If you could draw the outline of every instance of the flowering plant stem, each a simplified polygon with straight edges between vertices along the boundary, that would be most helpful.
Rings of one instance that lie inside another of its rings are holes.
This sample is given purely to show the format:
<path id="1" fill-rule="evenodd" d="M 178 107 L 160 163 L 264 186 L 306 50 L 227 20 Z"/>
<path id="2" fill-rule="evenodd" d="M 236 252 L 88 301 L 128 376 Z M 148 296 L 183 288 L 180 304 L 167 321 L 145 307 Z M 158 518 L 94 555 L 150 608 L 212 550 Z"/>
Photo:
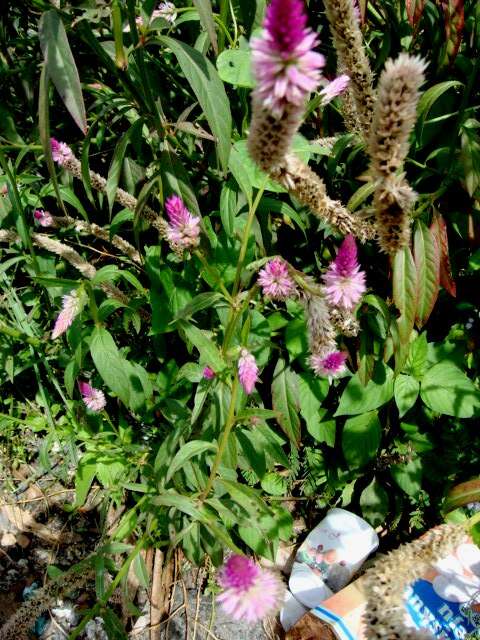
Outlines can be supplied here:
<path id="1" fill-rule="evenodd" d="M 235 410 L 238 387 L 238 379 L 235 375 L 231 390 L 231 399 L 225 426 L 211 470 L 206 486 L 200 497 L 200 502 L 203 502 L 208 496 L 211 490 L 228 441 L 231 430 L 235 422 Z"/>

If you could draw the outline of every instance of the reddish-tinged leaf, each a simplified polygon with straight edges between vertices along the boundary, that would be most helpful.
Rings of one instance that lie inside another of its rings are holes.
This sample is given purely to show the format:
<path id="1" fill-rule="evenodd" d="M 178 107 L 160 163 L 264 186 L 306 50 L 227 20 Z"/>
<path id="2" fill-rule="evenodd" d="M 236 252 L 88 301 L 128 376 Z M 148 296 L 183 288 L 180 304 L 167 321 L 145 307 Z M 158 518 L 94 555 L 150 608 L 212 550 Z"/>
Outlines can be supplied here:
<path id="1" fill-rule="evenodd" d="M 467 504 L 480 501 L 480 479 L 477 478 L 457 485 L 452 488 L 446 497 L 443 507 L 443 512 L 446 513 Z"/>
<path id="2" fill-rule="evenodd" d="M 444 219 L 440 213 L 436 212 L 435 211 L 430 229 L 436 240 L 440 249 L 440 283 L 451 296 L 456 297 L 456 283 L 453 278 L 449 254 L 449 250 L 447 230 L 446 224 Z"/>
<path id="3" fill-rule="evenodd" d="M 366 17 L 368 0 L 358 0 L 358 5 L 360 12 L 360 17 L 362 27 L 364 25 L 366 21 Z"/>
<path id="4" fill-rule="evenodd" d="M 417 284 L 417 273 L 413 257 L 409 247 L 404 247 L 397 252 L 393 261 L 393 298 L 394 302 L 401 314 L 398 320 L 398 330 L 400 343 L 404 344 L 409 342 L 414 323 L 416 312 Z"/>
<path id="5" fill-rule="evenodd" d="M 412 27 L 416 27 L 423 13 L 426 2 L 426 0 L 406 0 L 406 8 L 408 19 Z"/>
<path id="6" fill-rule="evenodd" d="M 446 42 L 446 55 L 450 64 L 452 64 L 458 52 L 462 39 L 465 20 L 464 11 L 464 0 L 439 0 L 444 13 Z"/>
<path id="7" fill-rule="evenodd" d="M 417 274 L 417 297 L 416 320 L 418 328 L 421 328 L 427 321 L 433 309 L 439 293 L 440 275 L 440 248 L 436 240 L 434 235 L 423 222 L 418 221 L 415 232 L 414 241 L 414 255 Z"/>

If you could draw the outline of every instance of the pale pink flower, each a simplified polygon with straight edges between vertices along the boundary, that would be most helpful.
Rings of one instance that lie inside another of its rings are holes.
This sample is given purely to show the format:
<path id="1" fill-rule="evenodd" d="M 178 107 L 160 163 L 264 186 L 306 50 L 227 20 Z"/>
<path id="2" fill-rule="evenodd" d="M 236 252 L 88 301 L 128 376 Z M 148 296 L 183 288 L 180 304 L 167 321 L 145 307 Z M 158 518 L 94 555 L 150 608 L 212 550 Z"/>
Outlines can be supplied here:
<path id="1" fill-rule="evenodd" d="M 169 217 L 169 223 L 167 229 L 167 239 L 173 248 L 182 249 L 195 247 L 199 245 L 200 225 L 200 218 L 191 214 L 185 205 L 181 197 L 172 194 L 165 202 L 165 208 Z"/>
<path id="2" fill-rule="evenodd" d="M 62 303 L 62 308 L 57 318 L 51 335 L 51 339 L 55 339 L 65 332 L 71 325 L 76 316 L 80 313 L 84 305 L 83 296 L 79 296 L 78 291 L 76 289 L 70 293 L 63 296 Z"/>
<path id="3" fill-rule="evenodd" d="M 80 392 L 82 396 L 83 401 L 89 410 L 96 412 L 99 412 L 104 409 L 106 404 L 106 400 L 104 394 L 101 390 L 95 388 L 86 382 L 78 381 L 78 387 Z"/>
<path id="4" fill-rule="evenodd" d="M 288 271 L 288 267 L 284 261 L 278 257 L 269 261 L 259 273 L 258 282 L 262 288 L 264 295 L 274 299 L 283 300 L 293 296 L 297 290 L 294 282 Z"/>
<path id="5" fill-rule="evenodd" d="M 42 209 L 35 210 L 33 215 L 35 220 L 40 226 L 45 227 L 49 227 L 54 225 L 54 221 L 52 216 L 49 212 Z"/>
<path id="6" fill-rule="evenodd" d="M 240 357 L 238 363 L 238 369 L 239 379 L 246 394 L 250 394 L 253 392 L 255 385 L 258 380 L 258 367 L 255 358 L 247 349 L 243 348 L 240 353 Z"/>
<path id="7" fill-rule="evenodd" d="M 210 380 L 214 378 L 215 377 L 215 373 L 214 371 L 211 367 L 207 366 L 205 366 L 203 370 L 203 377 L 208 380 Z"/>
<path id="8" fill-rule="evenodd" d="M 303 109 L 306 97 L 317 88 L 321 78 L 320 70 L 325 64 L 324 56 L 313 51 L 317 43 L 317 35 L 306 26 L 307 20 L 303 0 L 272 0 L 267 9 L 262 35 L 258 38 L 253 38 L 251 42 L 252 60 L 257 83 L 254 94 L 261 104 L 277 118 L 281 117 L 287 104 Z"/>
<path id="9" fill-rule="evenodd" d="M 346 369 L 345 362 L 347 358 L 346 352 L 334 351 L 326 355 L 324 354 L 313 354 L 310 358 L 310 365 L 315 373 L 320 376 L 335 377 L 343 373 Z"/>
<path id="10" fill-rule="evenodd" d="M 280 578 L 272 572 L 257 565 L 252 559 L 239 555 L 233 555 L 228 558 L 220 572 L 218 581 L 223 590 L 217 599 L 224 611 L 234 619 L 254 623 L 270 615 L 274 615 L 282 605 L 285 593 L 285 588 Z"/>
<path id="11" fill-rule="evenodd" d="M 345 74 L 342 74 L 324 86 L 320 93 L 321 98 L 322 96 L 322 106 L 326 105 L 330 102 L 336 97 L 344 93 L 347 88 L 349 84 L 350 80 L 349 76 Z"/>
<path id="12" fill-rule="evenodd" d="M 336 256 L 328 268 L 324 276 L 325 288 L 326 297 L 331 304 L 346 309 L 353 309 L 359 301 L 366 289 L 365 280 L 365 273 L 361 271 L 357 259 L 357 248 L 353 235 L 349 234 L 344 240 L 340 247 Z"/>
<path id="13" fill-rule="evenodd" d="M 358 21 L 360 22 L 361 18 L 361 13 L 359 4 L 358 0 L 352 0 L 353 6 L 354 14 Z"/>
<path id="14" fill-rule="evenodd" d="M 151 16 L 152 21 L 153 20 L 158 18 L 162 18 L 173 25 L 177 17 L 176 8 L 172 2 L 166 1 L 160 3 L 157 9 L 154 10 Z"/>
<path id="15" fill-rule="evenodd" d="M 65 163 L 74 159 L 74 155 L 71 149 L 66 143 L 57 141 L 55 138 L 51 138 L 50 141 L 53 160 L 61 166 L 63 166 Z"/>

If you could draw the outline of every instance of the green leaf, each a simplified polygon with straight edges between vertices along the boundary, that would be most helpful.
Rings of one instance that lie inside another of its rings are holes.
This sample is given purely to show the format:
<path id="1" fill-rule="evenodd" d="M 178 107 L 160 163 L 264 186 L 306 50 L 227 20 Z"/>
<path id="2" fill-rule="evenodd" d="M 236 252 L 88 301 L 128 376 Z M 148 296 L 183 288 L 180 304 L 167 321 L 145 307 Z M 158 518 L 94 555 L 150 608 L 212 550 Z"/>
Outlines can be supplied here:
<path id="1" fill-rule="evenodd" d="M 396 253 L 393 263 L 393 298 L 394 302 L 401 314 L 398 323 L 399 335 L 401 343 L 408 343 L 414 323 L 416 310 L 417 286 L 417 273 L 413 257 L 409 247 L 404 247 Z"/>
<path id="2" fill-rule="evenodd" d="M 388 402 L 393 396 L 393 371 L 382 362 L 378 362 L 375 368 L 374 375 L 367 385 L 363 386 L 357 374 L 352 377 L 345 388 L 340 399 L 339 406 L 334 416 L 346 415 L 353 415 L 363 413 L 377 408 Z"/>
<path id="3" fill-rule="evenodd" d="M 116 146 L 108 173 L 107 179 L 106 190 L 110 213 L 111 214 L 119 182 L 126 150 L 128 144 L 133 135 L 137 133 L 139 129 L 143 126 L 143 119 L 138 119 L 124 134 Z"/>
<path id="4" fill-rule="evenodd" d="M 413 407 L 417 399 L 419 392 L 419 382 L 414 377 L 407 375 L 401 374 L 395 379 L 394 388 L 394 393 L 395 399 L 399 412 L 399 416 L 403 417 L 408 410 Z"/>
<path id="5" fill-rule="evenodd" d="M 215 68 L 209 60 L 197 50 L 182 42 L 166 36 L 161 36 L 157 39 L 172 50 L 208 121 L 212 132 L 216 137 L 218 158 L 224 171 L 226 172 L 230 150 L 230 143 L 232 122 L 229 103 L 223 84 Z"/>
<path id="6" fill-rule="evenodd" d="M 248 88 L 254 88 L 255 82 L 252 71 L 251 54 L 251 50 L 230 49 L 222 52 L 217 60 L 217 67 L 220 77 L 223 81 L 236 86 Z"/>
<path id="7" fill-rule="evenodd" d="M 133 566 L 135 574 L 141 586 L 148 590 L 150 582 L 147 568 L 143 557 L 140 553 L 135 556 L 133 563 Z"/>
<path id="8" fill-rule="evenodd" d="M 230 177 L 229 180 L 223 184 L 220 196 L 220 215 L 224 231 L 228 238 L 232 237 L 234 234 L 234 221 L 236 213 L 237 197 L 237 192 L 235 189 L 235 183 Z"/>
<path id="9" fill-rule="evenodd" d="M 298 391 L 298 376 L 285 362 L 282 358 L 279 358 L 273 374 L 272 387 L 272 399 L 273 409 L 279 412 L 278 422 L 295 447 L 300 443 L 300 421 L 298 415 L 299 406 Z"/>
<path id="10" fill-rule="evenodd" d="M 178 321 L 178 325 L 195 348 L 199 351 L 202 361 L 209 364 L 213 368 L 215 372 L 219 372 L 225 368 L 225 362 L 218 348 L 211 338 L 207 334 L 207 333 L 195 326 L 183 321 Z"/>
<path id="11" fill-rule="evenodd" d="M 70 48 L 65 30 L 59 14 L 56 10 L 52 9 L 42 15 L 39 26 L 39 41 L 45 61 L 46 71 L 53 82 L 65 105 L 70 114 L 83 133 L 87 134 L 87 122 L 80 81 L 77 68 Z"/>
<path id="12" fill-rule="evenodd" d="M 268 472 L 261 480 L 261 486 L 264 491 L 270 495 L 279 496 L 285 496 L 288 491 L 288 483 L 287 478 L 277 473 L 273 472 Z"/>
<path id="13" fill-rule="evenodd" d="M 96 460 L 94 454 L 84 454 L 79 461 L 75 477 L 75 499 L 74 508 L 82 506 L 86 499 L 96 473 Z"/>
<path id="14" fill-rule="evenodd" d="M 440 284 L 440 249 L 432 233 L 426 225 L 421 221 L 417 221 L 414 237 L 414 257 L 417 275 L 417 292 L 416 315 L 416 323 L 419 328 L 423 327 L 427 321 L 434 307 L 438 296 Z"/>
<path id="15" fill-rule="evenodd" d="M 342 434 L 342 448 L 346 462 L 350 468 L 357 469 L 364 466 L 372 460 L 376 455 L 381 439 L 381 427 L 377 411 L 373 411 L 346 420 Z"/>
<path id="16" fill-rule="evenodd" d="M 405 371 L 410 374 L 419 381 L 423 377 L 427 365 L 428 349 L 427 337 L 425 332 L 417 337 L 410 345 L 409 353 L 405 365 Z"/>
<path id="17" fill-rule="evenodd" d="M 102 617 L 104 622 L 105 628 L 109 640 L 128 640 L 128 636 L 125 630 L 125 628 L 122 622 L 117 615 L 112 609 L 108 608 L 104 608 L 102 612 Z"/>
<path id="18" fill-rule="evenodd" d="M 106 385 L 128 406 L 130 397 L 130 383 L 128 377 L 128 372 L 124 366 L 124 362 L 111 335 L 106 329 L 98 327 L 94 329 L 90 346 L 90 352 L 96 368 Z"/>
<path id="19" fill-rule="evenodd" d="M 387 492 L 377 480 L 373 479 L 371 483 L 364 489 L 360 497 L 360 506 L 364 517 L 374 528 L 382 524 L 383 524 L 389 508 L 389 501 Z"/>
<path id="20" fill-rule="evenodd" d="M 321 426 L 321 420 L 326 411 L 321 411 L 321 404 L 328 394 L 329 384 L 327 379 L 321 379 L 309 373 L 303 373 L 298 376 L 299 383 L 298 387 L 299 391 L 299 396 L 300 412 L 306 423 L 308 432 L 316 439 L 320 441 L 325 441 L 325 433 Z"/>
<path id="21" fill-rule="evenodd" d="M 170 480 L 176 472 L 179 469 L 191 458 L 199 455 L 207 451 L 214 451 L 218 450 L 215 444 L 204 441 L 196 440 L 192 440 L 184 445 L 176 454 L 169 466 L 166 476 L 166 483 Z"/>
<path id="22" fill-rule="evenodd" d="M 242 452 L 249 465 L 261 481 L 266 471 L 266 466 L 265 453 L 261 445 L 261 439 L 255 431 L 251 431 L 247 429 L 238 429 L 236 432 L 236 436 Z"/>
<path id="23" fill-rule="evenodd" d="M 165 184 L 165 196 L 172 194 L 181 196 L 187 207 L 193 214 L 200 216 L 200 209 L 193 189 L 190 182 L 188 173 L 173 150 L 167 145 L 160 157 L 160 171 L 162 179 Z"/>
<path id="24" fill-rule="evenodd" d="M 308 349 L 308 341 L 306 333 L 305 321 L 303 317 L 295 317 L 287 325 L 285 331 L 285 345 L 292 361 L 307 351 Z"/>
<path id="25" fill-rule="evenodd" d="M 210 0 L 192 0 L 199 14 L 201 24 L 205 29 L 207 31 L 210 42 L 216 55 L 218 55 L 218 45 L 216 31 L 212 8 Z"/>
<path id="26" fill-rule="evenodd" d="M 398 464 L 392 465 L 390 471 L 393 478 L 399 487 L 408 495 L 413 497 L 417 497 L 421 490 L 422 468 L 421 460 L 418 457 L 404 464 Z"/>
<path id="27" fill-rule="evenodd" d="M 450 362 L 440 362 L 429 369 L 422 380 L 420 394 L 422 399 L 429 408 L 438 413 L 463 418 L 469 418 L 479 413 L 480 409 L 480 393 L 475 387 L 472 382 L 460 369 Z"/>
<path id="28" fill-rule="evenodd" d="M 454 87 L 463 86 L 461 82 L 456 80 L 450 80 L 448 81 L 440 82 L 427 90 L 423 93 L 419 101 L 417 109 L 418 119 L 417 123 L 418 133 L 418 139 L 422 141 L 425 122 L 433 105 L 445 92 Z"/>
<path id="29" fill-rule="evenodd" d="M 199 311 L 208 308 L 215 306 L 215 303 L 224 298 L 219 292 L 205 292 L 197 295 L 178 312 L 173 320 L 187 319 Z"/>
<path id="30" fill-rule="evenodd" d="M 257 527 L 252 527 L 238 526 L 238 532 L 240 537 L 245 543 L 249 547 L 257 554 L 273 562 L 275 561 L 276 544 L 271 540 L 265 537 L 265 533 Z"/>

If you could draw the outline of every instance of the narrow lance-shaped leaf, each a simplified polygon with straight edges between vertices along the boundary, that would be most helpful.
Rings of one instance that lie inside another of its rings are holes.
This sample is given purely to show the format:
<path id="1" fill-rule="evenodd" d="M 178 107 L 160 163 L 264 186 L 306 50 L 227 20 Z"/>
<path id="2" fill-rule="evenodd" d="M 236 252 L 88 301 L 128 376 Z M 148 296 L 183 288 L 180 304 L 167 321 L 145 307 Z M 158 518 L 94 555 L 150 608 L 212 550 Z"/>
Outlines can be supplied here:
<path id="1" fill-rule="evenodd" d="M 201 24 L 206 30 L 216 56 L 218 53 L 218 45 L 212 8 L 210 0 L 192 0 L 199 14 Z"/>
<path id="2" fill-rule="evenodd" d="M 107 180 L 106 189 L 110 212 L 111 214 L 119 182 L 124 158 L 127 146 L 134 133 L 143 125 L 143 121 L 139 119 L 127 130 L 118 143 L 115 150 L 109 170 Z"/>
<path id="3" fill-rule="evenodd" d="M 402 343 L 408 342 L 414 324 L 416 309 L 417 287 L 417 278 L 415 265 L 411 251 L 409 247 L 404 247 L 396 253 L 393 263 L 393 297 L 395 304 L 401 313 L 398 323 L 399 336 Z"/>
<path id="4" fill-rule="evenodd" d="M 295 446 L 298 446 L 300 439 L 300 422 L 298 413 L 299 409 L 298 388 L 298 378 L 296 373 L 292 371 L 282 358 L 279 358 L 273 374 L 272 389 L 272 402 L 274 410 L 279 412 L 278 421 L 283 430 Z"/>
<path id="5" fill-rule="evenodd" d="M 85 135 L 87 131 L 86 115 L 78 71 L 70 48 L 64 26 L 59 15 L 53 8 L 42 15 L 39 26 L 39 38 L 47 72 L 54 84 L 71 116 Z"/>
<path id="6" fill-rule="evenodd" d="M 446 223 L 443 217 L 440 213 L 436 212 L 435 211 L 430 229 L 435 237 L 440 249 L 440 283 L 451 296 L 456 297 L 456 284 L 452 274 L 451 263 L 450 263 L 448 239 Z"/>
<path id="7" fill-rule="evenodd" d="M 229 102 L 223 84 L 218 75 L 217 71 L 210 61 L 197 50 L 182 42 L 166 36 L 162 36 L 155 40 L 170 48 L 174 54 L 201 107 L 216 138 L 218 157 L 223 170 L 226 171 L 230 149 L 231 128 L 232 122 Z"/>
<path id="8" fill-rule="evenodd" d="M 417 298 L 416 321 L 418 327 L 421 328 L 427 321 L 432 311 L 438 296 L 440 277 L 440 249 L 433 235 L 423 222 L 419 221 L 415 230 L 414 243 L 414 251 L 415 263 L 417 274 Z"/>
<path id="9" fill-rule="evenodd" d="M 446 47 L 446 55 L 449 63 L 452 64 L 456 58 L 461 42 L 465 23 L 464 6 L 464 0 L 442 0 L 441 3 L 444 13 L 445 25 Z"/>
<path id="10" fill-rule="evenodd" d="M 409 22 L 411 26 L 415 28 L 418 24 L 425 8 L 426 0 L 406 0 L 406 9 Z"/>

